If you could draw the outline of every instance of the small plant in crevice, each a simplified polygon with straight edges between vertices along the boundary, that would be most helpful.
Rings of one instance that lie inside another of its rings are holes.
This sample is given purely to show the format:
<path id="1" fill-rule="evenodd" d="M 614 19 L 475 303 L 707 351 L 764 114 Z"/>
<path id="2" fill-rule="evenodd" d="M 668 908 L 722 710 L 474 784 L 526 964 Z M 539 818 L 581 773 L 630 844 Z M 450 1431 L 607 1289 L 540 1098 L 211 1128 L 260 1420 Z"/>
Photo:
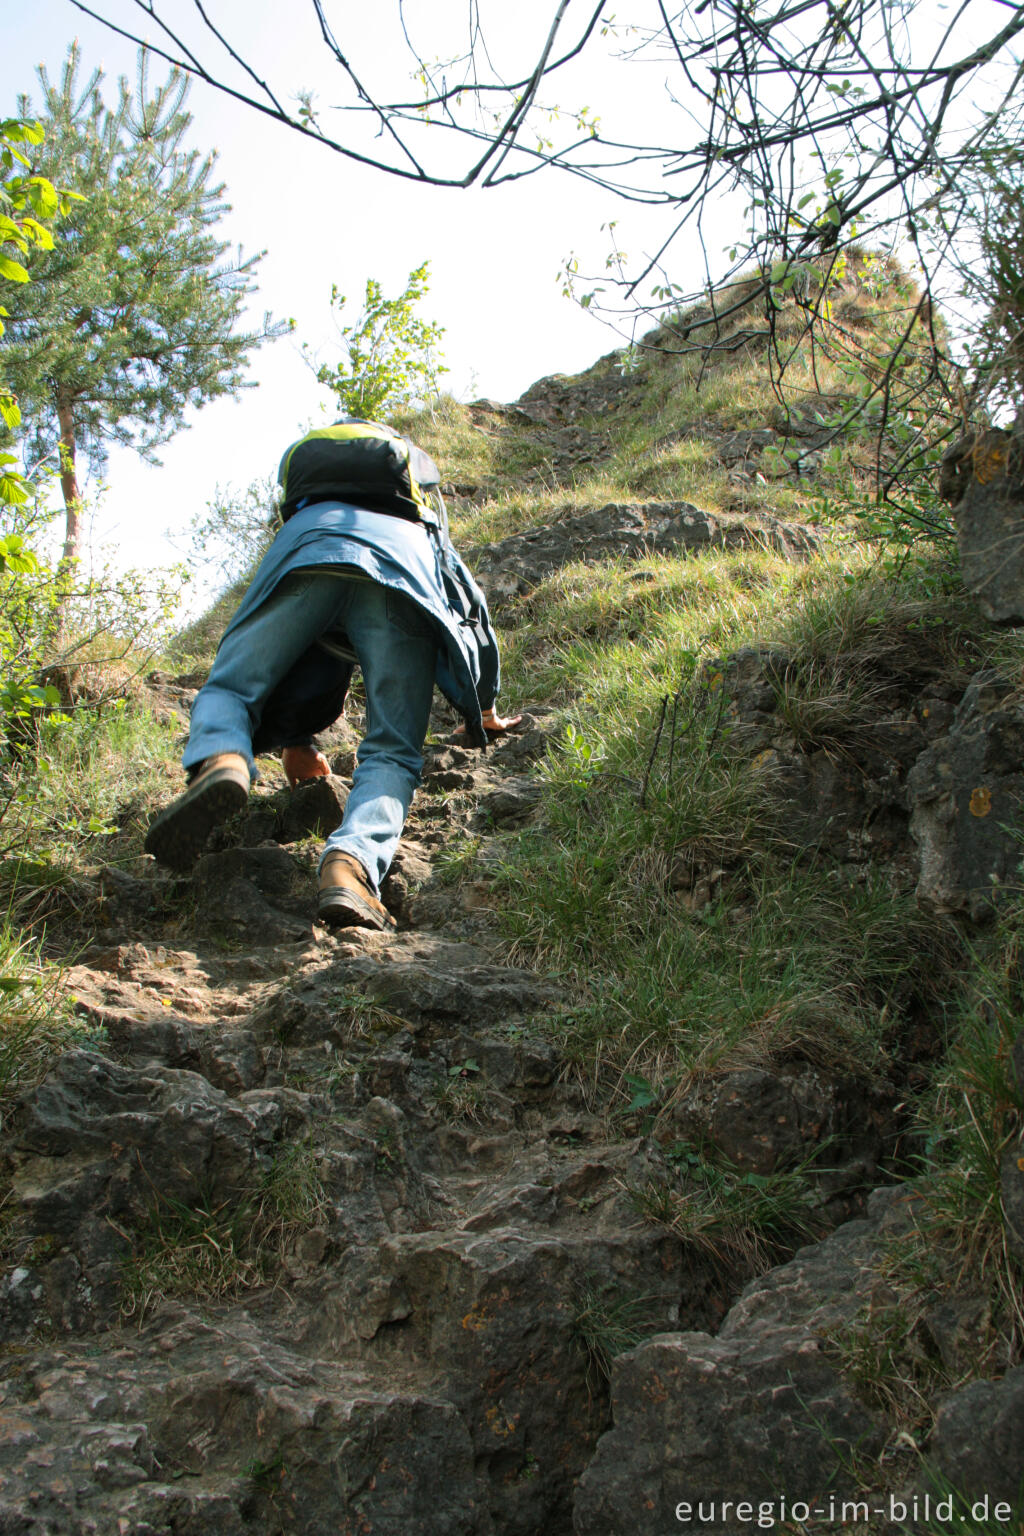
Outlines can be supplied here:
<path id="1" fill-rule="evenodd" d="M 451 1123 L 477 1123 L 482 1119 L 486 1100 L 486 1091 L 478 1062 L 471 1057 L 464 1061 L 450 1065 L 444 1077 L 437 1081 L 433 1095 L 433 1102 L 441 1118 Z"/>
<path id="2" fill-rule="evenodd" d="M 762 1273 L 791 1254 L 797 1246 L 822 1235 L 826 1229 L 807 1164 L 763 1174 L 743 1170 L 722 1161 L 712 1161 L 701 1148 L 682 1141 L 668 1151 L 667 1159 L 675 1175 L 633 1186 L 630 1192 L 637 1209 L 647 1220 L 662 1226 L 706 1255 L 719 1267 L 737 1268 L 748 1274 Z"/>
<path id="3" fill-rule="evenodd" d="M 272 1495 L 284 1481 L 288 1474 L 282 1449 L 278 1448 L 274 1454 L 266 1459 L 255 1455 L 245 1467 L 244 1475 L 262 1492 Z"/>
<path id="4" fill-rule="evenodd" d="M 131 1230 L 119 1225 L 117 1229 L 128 1245 L 123 1267 L 124 1296 L 121 1309 L 125 1318 L 137 1317 L 140 1326 L 153 1302 L 165 1296 L 193 1296 L 217 1300 L 264 1283 L 267 1276 L 266 1254 L 253 1239 L 258 1207 L 253 1197 L 215 1199 L 209 1192 L 192 1202 L 161 1192 L 150 1208 L 147 1219 Z"/>
<path id="5" fill-rule="evenodd" d="M 374 1167 L 377 1172 L 383 1174 L 395 1174 L 404 1161 L 401 1144 L 393 1126 L 380 1126 L 373 1135 L 374 1157 Z"/>
<path id="6" fill-rule="evenodd" d="M 850 1324 L 824 1329 L 827 1350 L 844 1375 L 868 1402 L 885 1414 L 891 1426 L 890 1446 L 921 1438 L 933 1427 L 936 1400 L 963 1383 L 963 1376 L 946 1365 L 930 1339 L 924 1317 L 926 1306 L 922 1296 L 898 1295 L 886 1289 L 881 1300 L 869 1300 Z"/>
<path id="7" fill-rule="evenodd" d="M 434 859 L 434 871 L 442 883 L 455 885 L 471 877 L 478 868 L 482 839 L 478 834 L 465 833 L 448 840 L 437 852 Z"/>
<path id="8" fill-rule="evenodd" d="M 290 1145 L 281 1151 L 264 1175 L 260 1192 L 259 1221 L 269 1236 L 272 1232 L 281 1235 L 316 1224 L 328 1210 L 328 1199 L 321 1177 L 321 1158 L 310 1140 Z"/>
<path id="9" fill-rule="evenodd" d="M 376 1003 L 371 996 L 348 987 L 342 986 L 331 992 L 329 999 L 332 1012 L 343 1017 L 346 1036 L 353 1039 L 363 1039 L 386 1031 L 390 1033 L 410 1026 L 408 1021 Z"/>
<path id="10" fill-rule="evenodd" d="M 144 1218 L 132 1226 L 115 1226 L 124 1241 L 122 1315 L 143 1321 L 152 1302 L 164 1296 L 189 1296 L 221 1300 L 272 1281 L 293 1236 L 321 1223 L 329 1213 L 329 1203 L 320 1176 L 320 1158 L 309 1142 L 286 1148 L 251 1186 L 219 1197 L 212 1189 L 200 1189 L 191 1200 L 157 1190 Z"/>
<path id="11" fill-rule="evenodd" d="M 638 1296 L 622 1294 L 607 1284 L 591 1279 L 579 1287 L 574 1299 L 571 1335 L 587 1357 L 590 1392 L 607 1389 L 614 1360 L 664 1325 L 663 1316 L 659 1315 L 656 1298 L 649 1295 Z"/>

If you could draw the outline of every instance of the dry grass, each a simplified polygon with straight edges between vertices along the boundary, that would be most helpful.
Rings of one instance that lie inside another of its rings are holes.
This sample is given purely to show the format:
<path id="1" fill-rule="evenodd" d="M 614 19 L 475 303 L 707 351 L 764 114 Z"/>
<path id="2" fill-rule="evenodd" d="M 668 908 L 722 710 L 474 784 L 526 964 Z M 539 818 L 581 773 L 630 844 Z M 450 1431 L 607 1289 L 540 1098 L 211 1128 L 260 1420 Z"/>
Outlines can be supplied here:
<path id="1" fill-rule="evenodd" d="M 130 1248 L 124 1264 L 123 1316 L 143 1322 L 152 1303 L 165 1296 L 186 1296 L 209 1300 L 224 1299 L 272 1282 L 280 1271 L 282 1263 L 297 1235 L 322 1224 L 329 1214 L 329 1203 L 320 1176 L 320 1159 L 311 1145 L 300 1143 L 287 1148 L 251 1192 L 218 1199 L 212 1193 L 191 1203 L 157 1192 L 146 1222 L 139 1230 L 118 1229 Z"/>
<path id="2" fill-rule="evenodd" d="M 827 1226 L 817 1209 L 812 1185 L 803 1167 L 760 1175 L 709 1162 L 698 1149 L 680 1143 L 668 1153 L 678 1174 L 674 1181 L 649 1182 L 630 1191 L 638 1210 L 648 1220 L 674 1233 L 683 1243 L 698 1250 L 720 1268 L 749 1275 L 763 1273 L 790 1255 L 796 1247 L 821 1235 Z"/>

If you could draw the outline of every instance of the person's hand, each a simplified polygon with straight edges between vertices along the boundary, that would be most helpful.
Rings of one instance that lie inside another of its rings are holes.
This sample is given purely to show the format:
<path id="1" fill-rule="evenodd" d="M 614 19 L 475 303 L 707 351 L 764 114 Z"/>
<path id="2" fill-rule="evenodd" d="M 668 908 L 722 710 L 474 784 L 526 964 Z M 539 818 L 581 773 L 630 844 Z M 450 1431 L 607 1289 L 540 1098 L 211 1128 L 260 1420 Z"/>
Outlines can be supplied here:
<path id="1" fill-rule="evenodd" d="M 519 714 L 509 717 L 501 717 L 497 715 L 493 707 L 482 712 L 482 722 L 486 733 L 489 738 L 496 738 L 512 730 L 521 723 L 523 716 Z M 466 733 L 464 726 L 459 726 L 453 733 L 453 739 L 464 738 Z"/>
<path id="2" fill-rule="evenodd" d="M 509 717 L 498 717 L 493 707 L 482 712 L 482 718 L 485 729 L 489 735 L 501 735 L 511 730 L 522 722 L 522 714 Z"/>
<path id="3" fill-rule="evenodd" d="M 311 746 L 293 746 L 282 749 L 281 761 L 290 786 L 294 787 L 301 783 L 314 778 L 331 776 L 330 764 L 323 753 Z"/>

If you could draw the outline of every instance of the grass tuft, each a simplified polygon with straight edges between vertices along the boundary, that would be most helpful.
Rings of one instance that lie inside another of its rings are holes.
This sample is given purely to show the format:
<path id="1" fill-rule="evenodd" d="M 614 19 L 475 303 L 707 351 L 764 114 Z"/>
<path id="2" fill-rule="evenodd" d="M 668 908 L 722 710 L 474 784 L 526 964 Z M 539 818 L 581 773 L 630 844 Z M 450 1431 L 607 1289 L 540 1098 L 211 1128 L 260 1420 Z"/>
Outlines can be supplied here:
<path id="1" fill-rule="evenodd" d="M 721 1161 L 710 1162 L 699 1148 L 680 1142 L 667 1153 L 676 1174 L 675 1180 L 650 1181 L 632 1190 L 634 1202 L 644 1218 L 673 1232 L 682 1242 L 697 1249 L 721 1268 L 749 1275 L 762 1273 L 791 1255 L 796 1247 L 821 1235 L 827 1226 L 820 1213 L 806 1166 L 764 1174 L 741 1171 Z"/>
<path id="2" fill-rule="evenodd" d="M 42 959 L 37 941 L 18 937 L 7 919 L 0 927 L 0 1124 L 18 1096 L 41 1080 L 56 1057 L 71 1045 L 91 1043 L 96 1037 L 96 1030 L 74 1015 L 72 1002 L 62 992 L 62 971 Z"/>
<path id="3" fill-rule="evenodd" d="M 319 1158 L 310 1143 L 300 1143 L 285 1149 L 256 1185 L 220 1199 L 209 1190 L 190 1203 L 158 1191 L 142 1226 L 132 1231 L 120 1229 L 129 1245 L 123 1273 L 122 1316 L 137 1318 L 141 1324 L 153 1303 L 164 1296 L 187 1296 L 210 1300 L 229 1298 L 273 1281 L 295 1236 L 324 1222 L 330 1209 L 321 1179 Z"/>

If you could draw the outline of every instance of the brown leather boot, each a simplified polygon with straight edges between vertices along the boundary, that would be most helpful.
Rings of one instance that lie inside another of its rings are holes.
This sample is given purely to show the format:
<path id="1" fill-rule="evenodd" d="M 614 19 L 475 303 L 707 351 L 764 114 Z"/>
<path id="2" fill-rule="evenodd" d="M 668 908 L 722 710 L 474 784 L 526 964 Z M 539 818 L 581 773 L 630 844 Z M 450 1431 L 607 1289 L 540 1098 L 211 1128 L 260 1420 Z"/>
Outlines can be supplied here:
<path id="1" fill-rule="evenodd" d="M 318 913 L 319 920 L 332 927 L 358 926 L 381 930 L 396 928 L 395 920 L 374 893 L 363 867 L 352 855 L 341 851 L 327 855 L 321 868 L 319 878 Z"/>
<path id="2" fill-rule="evenodd" d="M 192 867 L 205 845 L 210 831 L 246 805 L 250 786 L 250 774 L 246 759 L 239 753 L 221 753 L 206 759 L 193 781 L 185 792 L 152 821 L 143 846 L 162 866 L 184 873 Z"/>

